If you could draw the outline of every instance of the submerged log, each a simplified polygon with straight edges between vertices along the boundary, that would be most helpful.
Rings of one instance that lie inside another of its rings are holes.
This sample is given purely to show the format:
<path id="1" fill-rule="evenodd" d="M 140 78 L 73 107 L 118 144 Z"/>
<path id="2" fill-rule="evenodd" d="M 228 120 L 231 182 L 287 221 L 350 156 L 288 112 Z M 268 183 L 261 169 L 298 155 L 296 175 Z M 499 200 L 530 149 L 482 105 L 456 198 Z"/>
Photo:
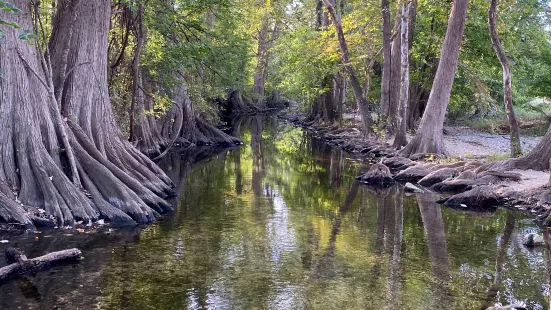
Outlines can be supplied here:
<path id="1" fill-rule="evenodd" d="M 383 164 L 379 163 L 375 163 L 377 164 L 372 165 L 368 172 L 362 176 L 358 176 L 357 179 L 364 183 L 374 186 L 386 187 L 391 185 L 395 183 L 394 179 L 393 179 L 391 174 L 389 168 Z"/>
<path id="2" fill-rule="evenodd" d="M 75 248 L 54 252 L 38 257 L 31 259 L 27 259 L 23 252 L 15 248 L 9 248 L 5 250 L 7 262 L 12 262 L 10 265 L 0 268 L 0 282 L 18 276 L 25 274 L 37 272 L 43 269 L 58 263 L 72 261 L 76 261 L 81 259 L 81 251 Z"/>

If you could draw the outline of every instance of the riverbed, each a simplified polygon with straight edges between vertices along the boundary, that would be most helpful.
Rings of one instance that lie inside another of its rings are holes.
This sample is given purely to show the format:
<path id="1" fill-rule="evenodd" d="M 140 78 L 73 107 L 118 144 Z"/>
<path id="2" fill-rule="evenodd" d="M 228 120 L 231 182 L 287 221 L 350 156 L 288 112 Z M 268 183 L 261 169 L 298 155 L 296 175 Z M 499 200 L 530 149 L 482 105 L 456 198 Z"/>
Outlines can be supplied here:
<path id="1" fill-rule="evenodd" d="M 0 309 L 372 309 L 483 309 L 496 303 L 508 304 L 522 302 L 530 309 L 549 309 L 549 265 L 545 248 L 530 250 L 522 246 L 522 235 L 541 230 L 528 216 L 503 209 L 479 213 L 450 209 L 434 203 L 439 197 L 430 194 L 406 195 L 401 185 L 385 190 L 376 190 L 355 182 L 354 178 L 365 164 L 317 140 L 301 129 L 292 127 L 273 117 L 256 116 L 234 121 L 232 133 L 245 141 L 243 146 L 227 150 L 196 149 L 170 154 L 159 163 L 177 185 L 179 195 L 173 202 L 176 210 L 150 226 L 129 229 L 115 228 L 97 233 L 76 232 L 59 229 L 0 237 L 10 242 L 0 245 L 0 250 L 17 243 L 30 257 L 65 248 L 79 247 L 85 259 L 77 264 L 57 266 L 45 272 L 12 281 L 0 286 Z"/>

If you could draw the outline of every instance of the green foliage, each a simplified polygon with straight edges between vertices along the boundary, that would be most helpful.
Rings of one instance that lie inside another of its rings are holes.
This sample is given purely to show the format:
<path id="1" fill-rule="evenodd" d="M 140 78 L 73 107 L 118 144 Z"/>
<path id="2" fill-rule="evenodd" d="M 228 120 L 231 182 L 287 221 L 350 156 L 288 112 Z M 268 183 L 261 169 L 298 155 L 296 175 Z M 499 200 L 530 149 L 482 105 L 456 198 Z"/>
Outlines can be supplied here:
<path id="1" fill-rule="evenodd" d="M 14 3 L 4 1 L 0 1 L 0 10 L 5 13 L 12 14 L 20 14 L 22 11 L 13 4 Z M 30 30 L 25 29 L 21 29 L 19 36 L 19 39 L 28 41 L 31 40 L 38 40 L 39 36 Z M 0 18 L 0 26 L 6 26 L 11 27 L 16 29 L 20 29 L 20 25 L 15 22 L 8 21 Z M 5 36 L 5 31 L 0 28 L 0 38 Z"/>
<path id="2" fill-rule="evenodd" d="M 20 9 L 16 8 L 14 4 L 9 2 L 1 1 L 0 2 L 0 10 L 3 12 L 11 14 L 18 14 L 22 11 Z M 2 25 L 12 27 L 18 29 L 20 28 L 18 24 L 14 22 L 7 21 L 3 19 L 0 18 L 0 26 Z M 1 28 L 0 31 L 0 37 L 4 37 L 5 33 Z"/>
<path id="3" fill-rule="evenodd" d="M 144 74 L 144 81 L 151 93 L 169 94 L 174 84 L 174 72 L 178 71 L 184 76 L 195 107 L 205 111 L 215 111 L 211 98 L 224 97 L 230 89 L 250 92 L 258 59 L 259 30 L 267 22 L 274 33 L 277 25 L 278 34 L 271 37 L 266 92 L 276 90 L 306 109 L 328 89 L 324 80 L 327 76 L 344 73 L 334 27 L 318 26 L 318 0 L 291 1 L 287 0 L 222 0 L 175 1 L 153 0 L 144 3 L 140 0 L 123 0 L 134 16 L 139 5 L 144 5 L 144 20 L 147 38 L 140 65 Z M 544 15 L 541 2 L 537 0 L 499 0 L 497 26 L 501 41 L 511 64 L 513 80 L 513 100 L 518 109 L 536 98 L 551 98 L 551 52 L 548 15 Z M 452 92 L 448 113 L 449 118 L 463 118 L 473 116 L 499 116 L 502 112 L 502 73 L 501 66 L 491 46 L 487 17 L 488 3 L 484 0 L 471 0 L 460 57 L 460 62 Z M 374 0 L 337 1 L 336 8 L 341 17 L 352 64 L 371 101 L 378 102 L 381 76 L 382 44 L 380 1 Z M 432 86 L 446 29 L 452 2 L 445 0 L 418 0 L 413 28 L 414 32 L 410 56 L 410 81 L 413 89 L 418 86 L 428 93 Z M 118 87 L 117 94 L 128 93 L 131 82 L 128 77 L 135 46 L 135 33 L 131 31 L 128 46 L 125 51 L 126 71 L 114 73 L 112 86 Z M 123 27 L 113 27 L 110 34 L 116 48 L 111 51 L 110 59 L 114 62 L 118 54 L 125 31 Z M 391 2 L 391 22 L 394 33 L 398 6 Z M 347 105 L 353 107 L 353 95 L 349 92 Z M 21 38 L 33 38 L 31 33 L 23 32 Z M 124 25 L 122 18 L 117 24 Z M 326 17 L 322 11 L 321 20 Z"/>

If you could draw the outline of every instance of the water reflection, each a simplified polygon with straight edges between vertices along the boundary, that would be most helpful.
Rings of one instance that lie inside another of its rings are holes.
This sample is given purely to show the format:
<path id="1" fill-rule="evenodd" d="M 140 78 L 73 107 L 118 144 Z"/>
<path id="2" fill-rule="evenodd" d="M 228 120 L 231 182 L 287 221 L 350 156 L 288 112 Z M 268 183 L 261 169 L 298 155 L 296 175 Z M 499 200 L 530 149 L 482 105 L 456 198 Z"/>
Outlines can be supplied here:
<path id="1" fill-rule="evenodd" d="M 443 208 L 429 195 L 405 196 L 401 186 L 378 191 L 353 181 L 358 167 L 348 160 L 346 154 L 278 121 L 274 116 L 259 116 L 234 120 L 232 129 L 246 144 L 231 150 L 191 149 L 168 155 L 159 163 L 176 184 L 181 195 L 174 200 L 177 210 L 157 223 L 142 230 L 109 236 L 65 236 L 61 233 L 56 236 L 56 245 L 34 241 L 34 235 L 18 237 L 31 257 L 66 246 L 67 240 L 84 250 L 86 260 L 78 265 L 55 268 L 51 271 L 0 286 L 0 308 L 13 309 L 18 307 L 40 309 L 55 305 L 65 308 L 128 309 L 397 309 L 478 309 L 497 302 L 525 301 L 531 309 L 548 309 L 549 282 L 547 250 L 528 251 L 518 242 L 523 234 L 538 228 L 524 216 L 499 209 L 494 215 L 469 213 Z"/>

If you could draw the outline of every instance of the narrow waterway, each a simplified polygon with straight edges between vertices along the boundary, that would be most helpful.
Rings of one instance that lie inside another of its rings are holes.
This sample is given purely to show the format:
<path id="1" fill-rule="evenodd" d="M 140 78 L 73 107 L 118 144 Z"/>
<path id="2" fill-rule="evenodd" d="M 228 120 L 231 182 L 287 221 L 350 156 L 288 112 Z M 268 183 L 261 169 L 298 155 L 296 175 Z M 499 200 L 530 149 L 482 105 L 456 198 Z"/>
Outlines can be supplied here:
<path id="1" fill-rule="evenodd" d="M 406 196 L 400 186 L 383 191 L 377 191 L 353 181 L 361 165 L 344 153 L 316 140 L 300 129 L 291 127 L 273 117 L 253 117 L 234 121 L 234 134 L 243 138 L 244 146 L 215 154 L 208 150 L 194 150 L 181 154 L 171 154 L 160 163 L 177 185 L 181 194 L 174 202 L 178 209 L 151 226 L 131 229 L 116 229 L 108 234 L 65 233 L 59 230 L 10 237 L 10 244 L 0 244 L 0 250 L 16 243 L 32 257 L 55 250 L 79 246 L 86 258 L 78 264 L 55 267 L 46 272 L 0 285 L 0 309 L 202 309 L 483 309 L 498 302 L 505 304 L 523 302 L 531 309 L 549 309 L 549 282 L 547 254 L 544 249 L 527 250 L 522 244 L 522 235 L 539 230 L 531 219 L 522 214 L 500 209 L 493 213 L 472 213 L 445 208 L 435 203 L 438 198 L 430 195 Z"/>

